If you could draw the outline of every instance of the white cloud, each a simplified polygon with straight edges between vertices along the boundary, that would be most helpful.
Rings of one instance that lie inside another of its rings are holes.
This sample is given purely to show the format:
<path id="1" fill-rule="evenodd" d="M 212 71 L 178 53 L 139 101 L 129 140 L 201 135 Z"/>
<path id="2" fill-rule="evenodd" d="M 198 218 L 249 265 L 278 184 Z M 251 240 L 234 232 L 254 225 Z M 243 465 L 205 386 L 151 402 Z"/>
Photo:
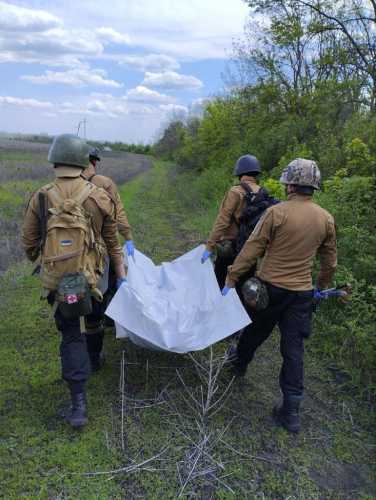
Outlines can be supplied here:
<path id="1" fill-rule="evenodd" d="M 97 92 L 91 92 L 90 95 L 91 98 L 108 99 L 113 99 L 114 97 L 113 95 L 109 93 Z"/>
<path id="2" fill-rule="evenodd" d="M 117 88 L 122 87 L 122 84 L 106 78 L 106 71 L 99 69 L 81 68 L 83 69 L 74 69 L 63 72 L 55 72 L 48 70 L 42 75 L 34 76 L 36 75 L 23 75 L 21 78 L 35 84 L 47 85 L 50 84 L 60 84 L 69 85 L 77 87 L 94 86 L 103 86 Z"/>
<path id="3" fill-rule="evenodd" d="M 74 103 L 70 101 L 65 101 L 57 106 L 57 111 L 62 114 L 67 115 L 67 114 L 76 115 L 93 115 L 107 117 L 117 118 L 120 116 L 127 115 L 129 111 L 126 101 L 124 97 L 115 97 L 110 94 L 92 93 L 89 99 L 84 99 Z"/>
<path id="4" fill-rule="evenodd" d="M 74 0 L 0 0 L 0 62 L 31 63 L 43 65 L 41 70 L 31 70 L 21 66 L 13 74 L 22 74 L 30 79 L 23 81 L 24 88 L 17 92 L 18 98 L 0 98 L 2 121 L 8 128 L 17 127 L 21 130 L 45 130 L 43 118 L 51 131 L 67 130 L 86 115 L 99 136 L 127 140 L 148 139 L 170 113 L 187 113 L 187 108 L 165 94 L 184 95 L 184 104 L 189 91 L 201 89 L 203 85 L 195 71 L 194 61 L 226 57 L 226 50 L 231 50 L 232 37 L 241 35 L 248 8 L 244 0 L 191 0 L 187 2 L 174 2 L 170 0 L 112 0 L 109 5 L 93 0 L 80 1 Z M 122 68 L 125 82 L 133 81 L 135 71 L 141 72 L 141 76 L 132 86 L 137 87 L 118 97 L 103 93 L 91 93 L 90 90 L 112 91 L 123 83 L 123 79 L 110 73 L 115 64 L 122 65 L 114 70 L 117 76 Z M 55 95 L 56 103 L 38 100 L 42 96 L 29 93 L 31 79 L 40 84 L 51 83 L 50 93 Z M 26 109 L 39 109 L 34 119 L 25 121 L 23 115 Z M 11 88 L 13 75 L 4 71 L 1 78 L 7 88 Z M 214 65 L 206 69 L 202 63 L 200 70 L 209 81 Z M 73 92 L 76 85 L 87 86 L 88 92 Z M 106 68 L 108 74 L 98 70 L 90 71 L 89 66 Z M 179 69 L 184 62 L 192 63 L 186 71 Z M 216 92 L 212 84 L 211 92 Z"/>
<path id="5" fill-rule="evenodd" d="M 167 89 L 180 90 L 197 90 L 201 88 L 204 84 L 199 79 L 193 76 L 180 74 L 172 71 L 158 73 L 146 72 L 145 77 L 142 83 L 151 87 L 159 87 Z"/>
<path id="6" fill-rule="evenodd" d="M 131 67 L 146 71 L 159 72 L 167 70 L 172 71 L 179 68 L 176 58 L 182 61 L 200 60 L 226 57 L 226 51 L 231 49 L 232 39 L 242 33 L 245 19 L 249 9 L 243 0 L 191 0 L 187 2 L 173 2 L 169 0 L 157 0 L 153 3 L 149 0 L 113 0 L 110 6 L 101 4 L 93 0 L 82 2 L 75 0 L 65 0 L 57 2 L 51 2 L 47 0 L 27 0 L 28 8 L 20 7 L 0 0 L 0 61 L 12 61 L 39 62 L 51 65 L 63 64 L 72 66 L 81 58 L 97 58 L 103 55 L 105 45 L 112 44 L 124 44 L 142 48 L 156 53 L 144 57 L 118 53 L 118 59 Z M 51 56 L 51 51 L 55 51 L 55 59 Z M 42 5 L 46 10 L 39 10 Z M 56 32 L 60 28 L 60 33 Z"/>
<path id="7" fill-rule="evenodd" d="M 99 56 L 104 50 L 103 44 L 91 30 L 79 29 L 64 29 L 62 20 L 56 16 L 46 11 L 20 7 L 0 1 L 0 62 L 19 62 L 36 63 L 52 65 L 75 65 L 80 64 L 80 57 Z"/>
<path id="8" fill-rule="evenodd" d="M 149 116 L 154 115 L 154 116 L 158 114 L 156 109 L 155 107 L 142 104 L 138 104 L 134 105 L 134 104 L 129 107 L 129 110 L 130 114 L 138 116 L 142 116 L 149 115 Z"/>
<path id="9" fill-rule="evenodd" d="M 97 57 L 101 55 L 104 49 L 102 43 L 96 39 L 91 32 L 80 30 L 71 31 L 60 28 L 56 28 L 44 32 L 34 33 L 24 33 L 21 35 L 14 33 L 2 35 L 0 31 L 0 59 L 9 62 L 21 62 L 45 64 L 55 66 L 61 65 L 76 66 L 81 64 L 81 59 L 89 57 Z"/>
<path id="10" fill-rule="evenodd" d="M 26 33 L 21 36 L 15 34 L 2 38 L 0 42 L 0 48 L 7 51 L 18 51 L 26 53 L 35 53 L 43 57 L 43 55 L 54 55 L 56 58 L 62 54 L 77 54 L 85 56 L 89 56 L 100 55 L 103 51 L 103 45 L 89 32 L 82 30 L 68 30 L 61 28 L 56 28 L 44 32 L 36 33 Z"/>
<path id="11" fill-rule="evenodd" d="M 128 45 L 131 41 L 130 37 L 126 34 L 122 34 L 110 27 L 101 27 L 96 29 L 96 32 L 99 38 L 105 43 L 124 44 Z"/>
<path id="12" fill-rule="evenodd" d="M 186 106 L 175 104 L 163 104 L 159 106 L 160 111 L 161 110 L 168 115 L 172 115 L 181 118 L 186 116 L 189 112 L 188 108 Z"/>
<path id="13" fill-rule="evenodd" d="M 68 16 L 71 12 L 71 21 L 78 19 L 80 23 L 87 22 L 89 26 L 109 26 L 118 31 L 128 33 L 134 45 L 155 52 L 159 52 L 186 61 L 226 57 L 226 51 L 231 49 L 232 38 L 239 36 L 243 31 L 243 27 L 250 9 L 243 0 L 190 0 L 185 2 L 168 0 L 112 0 L 110 8 L 106 6 L 99 10 L 97 0 L 86 0 L 82 3 L 75 0 L 64 0 Z M 60 14 L 63 10 L 54 10 Z"/>
<path id="14" fill-rule="evenodd" d="M 110 117 L 118 119 L 127 115 L 138 116 L 142 117 L 148 115 L 154 118 L 173 113 L 188 113 L 187 107 L 171 103 L 165 104 L 160 104 L 161 101 L 134 99 L 130 98 L 128 93 L 122 96 L 114 96 L 110 94 L 96 93 L 92 93 L 89 99 L 84 99 L 76 103 L 70 101 L 66 101 L 56 106 L 56 112 L 65 115 L 89 115 L 105 117 Z M 137 96 L 142 95 L 145 91 L 137 91 Z"/>
<path id="15" fill-rule="evenodd" d="M 4 2 L 0 2 L 0 31 L 21 31 L 38 32 L 57 27 L 61 25 L 61 20 L 55 16 L 45 11 L 25 8 Z"/>
<path id="16" fill-rule="evenodd" d="M 189 109 L 191 115 L 200 116 L 198 117 L 202 116 L 205 109 L 208 104 L 210 103 L 211 99 L 209 98 L 200 98 L 193 100 L 192 103 L 191 102 Z"/>
<path id="17" fill-rule="evenodd" d="M 0 96 L 0 105 L 4 105 L 15 106 L 25 108 L 29 108 L 48 109 L 53 107 L 53 103 L 46 101 L 41 101 L 31 98 L 21 98 L 9 96 Z"/>
<path id="18" fill-rule="evenodd" d="M 133 69 L 143 72 L 149 71 L 153 72 L 160 72 L 170 70 L 175 70 L 180 68 L 180 64 L 173 58 L 167 55 L 161 54 L 148 54 L 143 56 L 127 55 L 122 55 L 114 56 L 120 65 L 125 65 Z"/>
<path id="19" fill-rule="evenodd" d="M 140 85 L 135 88 L 128 91 L 126 95 L 127 99 L 131 101 L 145 102 L 154 103 L 169 103 L 175 100 L 174 98 L 164 94 L 152 90 Z"/>

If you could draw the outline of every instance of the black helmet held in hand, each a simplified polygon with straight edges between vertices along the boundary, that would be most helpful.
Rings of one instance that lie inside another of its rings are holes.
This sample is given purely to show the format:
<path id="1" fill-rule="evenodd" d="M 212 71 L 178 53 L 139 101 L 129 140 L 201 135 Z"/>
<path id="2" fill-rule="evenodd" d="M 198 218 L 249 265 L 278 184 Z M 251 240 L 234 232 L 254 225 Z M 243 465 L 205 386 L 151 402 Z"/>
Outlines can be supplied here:
<path id="1" fill-rule="evenodd" d="M 261 173 L 261 167 L 260 163 L 256 157 L 252 155 L 248 154 L 240 157 L 237 161 L 234 170 L 233 175 L 238 176 L 249 174 L 257 174 Z"/>

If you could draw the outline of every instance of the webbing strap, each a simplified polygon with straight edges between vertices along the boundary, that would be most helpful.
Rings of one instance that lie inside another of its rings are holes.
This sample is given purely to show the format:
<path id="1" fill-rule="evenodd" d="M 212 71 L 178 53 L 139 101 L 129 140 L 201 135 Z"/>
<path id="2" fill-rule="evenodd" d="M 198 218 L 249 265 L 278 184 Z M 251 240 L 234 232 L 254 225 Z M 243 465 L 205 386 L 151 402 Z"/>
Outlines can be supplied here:
<path id="1" fill-rule="evenodd" d="M 84 334 L 86 331 L 85 318 L 84 316 L 80 316 L 79 319 L 80 326 L 80 330 L 81 334 Z"/>
<path id="2" fill-rule="evenodd" d="M 53 206 L 56 207 L 60 205 L 67 199 L 71 199 L 77 203 L 78 205 L 82 205 L 86 200 L 89 196 L 93 189 L 95 189 L 95 186 L 89 182 L 85 182 L 84 186 L 80 185 L 76 191 L 67 197 L 63 197 L 61 192 L 56 184 L 54 184 L 47 194 Z"/>
<path id="3" fill-rule="evenodd" d="M 92 190 L 96 188 L 91 183 L 87 182 L 82 190 L 77 193 L 77 196 L 73 195 L 71 198 L 75 201 L 80 205 L 82 205 L 86 200 L 89 196 L 92 191 Z"/>
<path id="4" fill-rule="evenodd" d="M 240 184 L 242 188 L 246 191 L 246 193 L 255 195 L 254 191 L 253 191 L 247 183 L 243 182 L 240 183 L 242 184 Z"/>
<path id="5" fill-rule="evenodd" d="M 73 252 L 67 253 L 63 255 L 57 256 L 45 257 L 44 259 L 44 263 L 55 262 L 57 262 L 67 260 L 71 258 L 76 257 L 82 254 L 84 250 L 84 248 L 80 248 L 80 249 Z"/>

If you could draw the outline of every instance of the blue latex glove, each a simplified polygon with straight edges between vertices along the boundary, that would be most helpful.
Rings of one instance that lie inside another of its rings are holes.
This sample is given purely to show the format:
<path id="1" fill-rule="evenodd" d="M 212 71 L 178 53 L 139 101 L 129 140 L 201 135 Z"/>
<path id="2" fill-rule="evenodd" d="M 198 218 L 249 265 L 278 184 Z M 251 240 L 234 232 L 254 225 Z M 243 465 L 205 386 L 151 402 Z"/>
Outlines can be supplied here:
<path id="1" fill-rule="evenodd" d="M 213 253 L 214 252 L 209 251 L 206 249 L 205 249 L 202 255 L 201 260 L 202 265 L 206 260 L 210 258 Z"/>
<path id="2" fill-rule="evenodd" d="M 122 283 L 128 282 L 126 278 L 117 278 L 116 283 L 116 288 L 119 289 L 121 287 Z"/>
<path id="3" fill-rule="evenodd" d="M 222 296 L 226 296 L 229 292 L 231 289 L 231 287 L 225 286 L 224 287 L 221 292 Z"/>
<path id="4" fill-rule="evenodd" d="M 134 257 L 134 252 L 135 248 L 134 244 L 132 240 L 128 240 L 127 242 L 126 240 L 125 247 L 126 247 L 127 255 L 130 256 Z"/>
<path id="5" fill-rule="evenodd" d="M 315 288 L 314 290 L 313 299 L 317 301 L 322 299 L 325 298 L 324 294 L 319 290 L 321 289 Z"/>

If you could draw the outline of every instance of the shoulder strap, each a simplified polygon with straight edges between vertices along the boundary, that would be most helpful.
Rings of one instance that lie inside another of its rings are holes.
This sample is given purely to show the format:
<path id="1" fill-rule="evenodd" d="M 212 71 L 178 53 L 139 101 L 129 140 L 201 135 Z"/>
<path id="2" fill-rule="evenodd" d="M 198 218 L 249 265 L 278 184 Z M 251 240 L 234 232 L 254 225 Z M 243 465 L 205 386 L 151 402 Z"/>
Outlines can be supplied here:
<path id="1" fill-rule="evenodd" d="M 68 197 L 74 200 L 78 205 L 82 205 L 90 195 L 92 191 L 96 189 L 94 185 L 89 182 L 85 182 L 83 186 L 70 196 Z M 52 184 L 50 189 L 48 190 L 47 194 L 53 206 L 55 207 L 63 203 L 65 199 L 60 192 L 56 184 Z"/>
<path id="2" fill-rule="evenodd" d="M 84 179 L 90 182 L 92 182 L 92 180 L 97 174 L 95 173 L 93 174 L 88 178 L 84 178 L 83 176 Z"/>
<path id="3" fill-rule="evenodd" d="M 51 184 L 50 188 L 47 191 L 47 196 L 50 201 L 52 206 L 56 207 L 62 203 L 63 203 L 64 199 L 60 192 L 59 191 L 56 184 Z"/>
<path id="4" fill-rule="evenodd" d="M 77 193 L 74 193 L 71 197 L 78 205 L 82 205 L 90 195 L 96 188 L 94 185 L 89 182 L 86 182 L 82 189 L 77 190 Z"/>
<path id="5" fill-rule="evenodd" d="M 243 182 L 240 183 L 240 184 L 243 189 L 244 189 L 246 193 L 251 195 L 255 195 L 255 194 L 252 189 L 251 189 L 247 183 Z"/>

